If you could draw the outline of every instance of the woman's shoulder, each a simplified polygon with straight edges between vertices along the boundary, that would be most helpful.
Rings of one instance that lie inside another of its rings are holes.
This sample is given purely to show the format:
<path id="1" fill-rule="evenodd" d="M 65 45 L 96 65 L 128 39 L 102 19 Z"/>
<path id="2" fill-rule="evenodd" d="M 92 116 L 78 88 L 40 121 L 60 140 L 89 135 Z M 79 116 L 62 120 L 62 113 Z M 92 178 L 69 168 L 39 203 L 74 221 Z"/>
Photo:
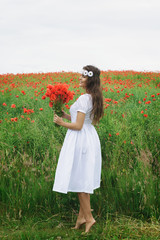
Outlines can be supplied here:
<path id="1" fill-rule="evenodd" d="M 91 98 L 91 94 L 85 93 L 86 94 L 82 94 L 78 99 L 83 100 L 91 100 L 92 96 Z"/>
<path id="2" fill-rule="evenodd" d="M 77 101 L 80 105 L 84 105 L 88 107 L 89 108 L 93 107 L 92 106 L 92 96 L 89 94 L 86 93 L 82 95 L 77 99 Z"/>

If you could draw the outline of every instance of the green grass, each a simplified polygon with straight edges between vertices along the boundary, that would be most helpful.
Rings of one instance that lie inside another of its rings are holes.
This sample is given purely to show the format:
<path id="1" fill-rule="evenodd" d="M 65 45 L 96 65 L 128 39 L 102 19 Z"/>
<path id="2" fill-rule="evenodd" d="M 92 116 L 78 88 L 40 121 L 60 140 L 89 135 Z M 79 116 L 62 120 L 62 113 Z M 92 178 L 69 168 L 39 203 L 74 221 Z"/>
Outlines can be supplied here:
<path id="1" fill-rule="evenodd" d="M 71 227 L 73 227 L 76 219 L 76 215 L 73 211 L 71 212 L 63 213 L 63 215 L 59 214 L 51 215 L 45 215 L 38 213 L 33 214 L 32 217 L 28 216 L 23 218 L 20 220 L 13 219 L 3 220 L 0 229 L 0 238 L 2 239 L 19 240 L 28 239 L 32 240 L 37 239 L 37 240 L 42 239 L 69 239 L 67 240 L 74 239 L 109 239 L 141 239 L 150 240 L 148 239 L 156 240 L 160 239 L 160 227 L 158 221 L 153 218 L 147 221 L 143 221 L 132 217 L 128 217 L 117 213 L 113 214 L 106 213 L 106 217 L 102 218 L 96 217 L 96 224 L 92 228 L 90 232 L 86 235 L 82 235 L 85 229 L 84 228 L 77 230 L 72 230 Z"/>

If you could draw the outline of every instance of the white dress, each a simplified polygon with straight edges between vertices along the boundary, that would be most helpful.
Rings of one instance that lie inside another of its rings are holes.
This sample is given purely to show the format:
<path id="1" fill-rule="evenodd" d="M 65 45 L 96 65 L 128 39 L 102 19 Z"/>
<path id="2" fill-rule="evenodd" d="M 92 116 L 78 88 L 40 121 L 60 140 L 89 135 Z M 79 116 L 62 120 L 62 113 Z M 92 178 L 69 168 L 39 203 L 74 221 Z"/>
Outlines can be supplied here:
<path id="1" fill-rule="evenodd" d="M 90 115 L 92 108 L 92 98 L 90 94 L 84 94 L 79 97 L 75 103 L 71 106 L 70 110 L 71 118 L 71 123 L 76 121 L 77 111 L 85 113 L 85 118 L 83 126 L 81 130 L 72 130 L 68 129 L 64 141 L 59 157 L 55 177 L 53 188 L 53 191 L 64 193 L 71 192 L 83 192 L 93 194 L 93 190 L 100 187 L 101 173 L 101 150 L 100 141 L 97 132 L 92 124 L 92 118 L 91 120 Z"/>

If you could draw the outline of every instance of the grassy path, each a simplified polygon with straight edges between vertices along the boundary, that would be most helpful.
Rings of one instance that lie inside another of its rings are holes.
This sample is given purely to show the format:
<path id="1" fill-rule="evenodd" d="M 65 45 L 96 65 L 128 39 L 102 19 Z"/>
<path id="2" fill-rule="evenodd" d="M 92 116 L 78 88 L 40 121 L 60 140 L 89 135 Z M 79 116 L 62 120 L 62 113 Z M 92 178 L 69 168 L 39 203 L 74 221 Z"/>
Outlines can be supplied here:
<path id="1" fill-rule="evenodd" d="M 97 222 L 90 232 L 86 235 L 81 235 L 85 228 L 78 230 L 71 230 L 72 225 L 73 226 L 77 216 L 72 217 L 72 219 L 67 219 L 66 216 L 61 216 L 57 214 L 49 217 L 41 217 L 37 216 L 29 217 L 22 218 L 21 220 L 9 219 L 11 220 L 2 220 L 2 225 L 0 228 L 0 239 L 18 240 L 22 240 L 26 239 L 33 240 L 46 239 L 44 240 L 63 239 L 73 240 L 80 239 L 115 239 L 137 239 L 150 240 L 148 239 L 156 240 L 160 239 L 160 225 L 158 221 L 154 219 L 152 219 L 148 222 L 122 215 L 112 215 L 108 214 L 105 219 L 96 218 Z"/>

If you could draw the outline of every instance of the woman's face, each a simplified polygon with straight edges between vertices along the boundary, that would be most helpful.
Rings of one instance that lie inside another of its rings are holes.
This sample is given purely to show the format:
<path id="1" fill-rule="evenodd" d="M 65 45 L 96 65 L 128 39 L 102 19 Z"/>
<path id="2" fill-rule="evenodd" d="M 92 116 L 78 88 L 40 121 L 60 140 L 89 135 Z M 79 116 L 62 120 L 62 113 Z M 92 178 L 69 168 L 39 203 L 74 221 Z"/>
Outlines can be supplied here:
<path id="1" fill-rule="evenodd" d="M 88 76 L 84 76 L 83 73 L 80 77 L 80 82 L 79 86 L 83 88 L 86 88 L 86 83 Z"/>

